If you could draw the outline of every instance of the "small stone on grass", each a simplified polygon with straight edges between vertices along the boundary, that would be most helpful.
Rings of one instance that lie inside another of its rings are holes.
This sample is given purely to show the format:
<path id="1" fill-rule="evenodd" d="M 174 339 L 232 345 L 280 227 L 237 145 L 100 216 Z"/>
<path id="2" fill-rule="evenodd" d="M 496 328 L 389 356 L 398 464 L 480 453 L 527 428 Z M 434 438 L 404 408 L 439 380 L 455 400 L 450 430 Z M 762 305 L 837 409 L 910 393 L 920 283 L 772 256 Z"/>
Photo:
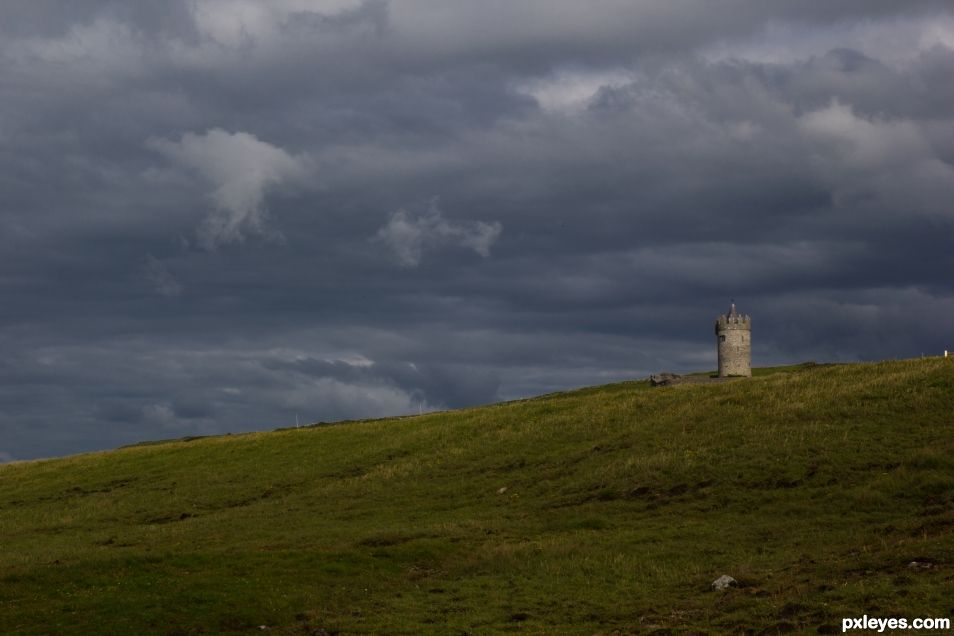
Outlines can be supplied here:
<path id="1" fill-rule="evenodd" d="M 738 587 L 738 582 L 733 577 L 726 575 L 722 575 L 710 584 L 714 590 L 721 591 L 725 590 L 731 587 Z"/>

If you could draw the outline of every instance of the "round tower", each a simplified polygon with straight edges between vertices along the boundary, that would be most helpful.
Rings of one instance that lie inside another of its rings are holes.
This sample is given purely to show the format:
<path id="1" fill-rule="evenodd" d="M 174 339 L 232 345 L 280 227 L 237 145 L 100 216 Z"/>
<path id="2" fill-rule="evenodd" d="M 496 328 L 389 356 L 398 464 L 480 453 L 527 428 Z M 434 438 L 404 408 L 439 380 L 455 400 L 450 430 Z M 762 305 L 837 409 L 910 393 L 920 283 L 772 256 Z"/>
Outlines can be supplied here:
<path id="1" fill-rule="evenodd" d="M 718 349 L 718 377 L 739 376 L 751 377 L 751 317 L 738 313 L 734 301 L 727 314 L 718 316 L 715 326 Z"/>

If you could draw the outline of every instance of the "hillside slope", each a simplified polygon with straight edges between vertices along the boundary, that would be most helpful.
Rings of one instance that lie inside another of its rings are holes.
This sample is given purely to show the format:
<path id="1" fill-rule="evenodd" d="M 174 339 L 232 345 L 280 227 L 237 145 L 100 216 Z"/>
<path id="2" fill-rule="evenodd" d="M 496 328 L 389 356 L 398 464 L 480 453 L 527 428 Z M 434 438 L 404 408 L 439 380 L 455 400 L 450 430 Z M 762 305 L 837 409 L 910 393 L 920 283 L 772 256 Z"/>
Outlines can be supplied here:
<path id="1" fill-rule="evenodd" d="M 398 634 L 577 633 L 761 633 L 839 631 L 841 616 L 952 616 L 954 606 L 954 359 L 932 359 L 870 364 L 802 367 L 726 384 L 656 388 L 635 381 L 450 413 L 149 445 L 63 459 L 0 466 L 0 623 L 6 633 L 158 633 Z M 717 593 L 708 584 L 723 573 L 739 579 L 740 587 Z"/>

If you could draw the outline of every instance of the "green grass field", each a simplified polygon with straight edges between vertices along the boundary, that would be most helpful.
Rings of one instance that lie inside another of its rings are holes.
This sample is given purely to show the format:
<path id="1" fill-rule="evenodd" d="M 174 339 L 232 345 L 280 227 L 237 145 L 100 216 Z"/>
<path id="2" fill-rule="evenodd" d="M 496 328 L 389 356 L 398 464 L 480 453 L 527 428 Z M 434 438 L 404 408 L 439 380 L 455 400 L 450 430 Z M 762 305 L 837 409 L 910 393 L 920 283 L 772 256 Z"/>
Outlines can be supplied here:
<path id="1" fill-rule="evenodd" d="M 711 634 L 840 633 L 841 616 L 951 617 L 954 613 L 954 359 L 927 359 L 869 364 L 787 367 L 725 384 L 649 388 L 646 382 L 628 382 L 479 408 L 420 416 L 145 445 L 61 459 L 0 465 L 0 632 L 20 634 L 488 634 L 707 633 Z M 709 584 L 723 573 L 737 578 L 740 587 L 716 593 Z"/>

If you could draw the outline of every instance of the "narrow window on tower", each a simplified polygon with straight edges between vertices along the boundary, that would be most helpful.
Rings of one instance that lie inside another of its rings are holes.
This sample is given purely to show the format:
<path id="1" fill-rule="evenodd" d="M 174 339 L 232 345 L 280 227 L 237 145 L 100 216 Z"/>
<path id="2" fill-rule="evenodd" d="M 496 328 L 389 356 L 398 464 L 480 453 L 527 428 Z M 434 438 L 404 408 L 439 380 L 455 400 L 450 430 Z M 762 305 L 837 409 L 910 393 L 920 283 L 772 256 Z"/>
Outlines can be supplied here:
<path id="1" fill-rule="evenodd" d="M 719 336 L 720 342 L 724 342 L 726 341 L 726 337 L 725 335 L 721 335 Z"/>

